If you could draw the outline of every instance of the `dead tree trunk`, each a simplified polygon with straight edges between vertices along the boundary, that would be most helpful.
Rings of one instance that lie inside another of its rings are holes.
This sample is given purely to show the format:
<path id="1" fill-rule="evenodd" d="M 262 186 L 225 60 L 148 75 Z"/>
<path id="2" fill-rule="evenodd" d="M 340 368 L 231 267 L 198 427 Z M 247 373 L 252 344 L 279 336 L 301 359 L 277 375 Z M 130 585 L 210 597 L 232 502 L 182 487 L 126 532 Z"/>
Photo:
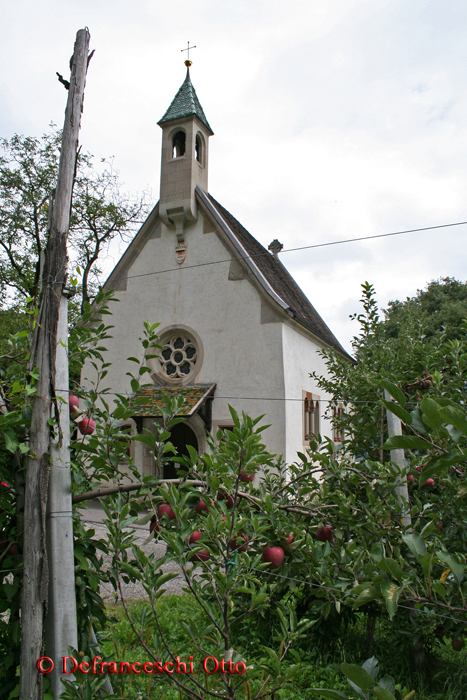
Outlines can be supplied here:
<path id="1" fill-rule="evenodd" d="M 20 700 L 40 700 L 42 696 L 42 676 L 36 671 L 36 663 L 43 651 L 43 625 L 47 599 L 48 571 L 46 551 L 45 523 L 50 454 L 51 427 L 47 421 L 54 415 L 58 415 L 55 388 L 55 365 L 58 322 L 61 299 L 67 276 L 67 241 L 75 167 L 88 57 L 90 33 L 85 29 L 77 32 L 72 62 L 70 82 L 63 134 L 58 177 L 53 207 L 52 220 L 42 277 L 42 287 L 30 357 L 30 370 L 37 367 L 40 377 L 36 385 L 37 391 L 33 399 L 30 435 L 30 457 L 27 462 L 24 519 L 24 571 L 21 612 L 21 651 Z"/>

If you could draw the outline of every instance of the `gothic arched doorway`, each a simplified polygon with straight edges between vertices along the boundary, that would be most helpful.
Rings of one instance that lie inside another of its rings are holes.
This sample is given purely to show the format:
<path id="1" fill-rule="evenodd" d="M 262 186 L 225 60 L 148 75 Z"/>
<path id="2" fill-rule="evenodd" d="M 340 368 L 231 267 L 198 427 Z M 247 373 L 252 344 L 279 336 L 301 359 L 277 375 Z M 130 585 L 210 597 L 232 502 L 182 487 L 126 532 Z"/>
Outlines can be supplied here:
<path id="1" fill-rule="evenodd" d="M 198 441 L 194 432 L 186 423 L 177 423 L 172 429 L 170 439 L 178 455 L 184 457 L 189 456 L 189 452 L 186 446 L 191 446 L 198 452 Z M 177 478 L 177 470 L 180 468 L 178 464 L 174 462 L 169 463 L 164 465 L 164 479 L 173 479 Z"/>

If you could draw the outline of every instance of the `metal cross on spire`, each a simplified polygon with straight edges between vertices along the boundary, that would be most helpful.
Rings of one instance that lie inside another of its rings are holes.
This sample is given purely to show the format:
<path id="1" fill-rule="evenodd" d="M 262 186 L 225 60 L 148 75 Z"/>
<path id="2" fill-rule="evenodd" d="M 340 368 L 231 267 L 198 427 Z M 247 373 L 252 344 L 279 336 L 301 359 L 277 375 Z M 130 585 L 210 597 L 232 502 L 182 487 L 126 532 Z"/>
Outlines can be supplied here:
<path id="1" fill-rule="evenodd" d="M 195 46 L 190 46 L 189 40 L 188 43 L 187 41 L 188 46 L 186 49 L 182 49 L 181 52 L 187 51 L 187 61 L 185 61 L 185 65 L 186 65 L 189 67 L 191 64 L 191 62 L 189 58 L 189 51 L 197 47 Z"/>

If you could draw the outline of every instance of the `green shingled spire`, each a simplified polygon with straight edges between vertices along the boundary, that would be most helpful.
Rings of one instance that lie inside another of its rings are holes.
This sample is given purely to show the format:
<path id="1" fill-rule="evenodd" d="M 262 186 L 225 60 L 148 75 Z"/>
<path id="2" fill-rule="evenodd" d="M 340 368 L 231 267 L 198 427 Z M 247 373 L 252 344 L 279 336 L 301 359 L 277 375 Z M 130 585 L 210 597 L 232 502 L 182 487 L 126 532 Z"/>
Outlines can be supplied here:
<path id="1" fill-rule="evenodd" d="M 190 116 L 195 114 L 201 122 L 207 127 L 211 134 L 213 134 L 212 130 L 207 120 L 194 88 L 191 82 L 189 68 L 187 66 L 187 74 L 184 82 L 180 88 L 168 109 L 162 118 L 158 123 L 161 126 L 172 120 Z"/>

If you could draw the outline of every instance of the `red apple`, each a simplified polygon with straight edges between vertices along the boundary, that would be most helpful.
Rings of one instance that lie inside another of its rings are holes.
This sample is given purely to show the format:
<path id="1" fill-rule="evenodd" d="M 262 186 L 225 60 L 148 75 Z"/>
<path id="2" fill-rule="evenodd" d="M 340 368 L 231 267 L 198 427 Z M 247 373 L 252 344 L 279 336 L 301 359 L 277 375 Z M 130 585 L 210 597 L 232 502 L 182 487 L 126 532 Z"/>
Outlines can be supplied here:
<path id="1" fill-rule="evenodd" d="M 451 644 L 452 648 L 456 651 L 460 651 L 463 649 L 464 645 L 464 640 L 459 638 L 456 638 L 452 639 Z"/>
<path id="2" fill-rule="evenodd" d="M 423 471 L 422 470 L 422 466 L 416 466 L 415 469 L 419 472 Z"/>
<path id="3" fill-rule="evenodd" d="M 442 522 L 438 522 L 437 525 L 438 528 L 442 530 L 446 529 L 444 528 L 444 524 Z"/>
<path id="4" fill-rule="evenodd" d="M 431 478 L 428 478 L 422 485 L 422 487 L 431 487 L 435 485 L 435 481 Z"/>
<path id="5" fill-rule="evenodd" d="M 332 526 L 326 525 L 321 528 L 318 528 L 317 533 L 317 538 L 322 542 L 326 542 L 326 541 L 330 542 L 334 540 L 334 535 Z"/>
<path id="6" fill-rule="evenodd" d="M 70 394 L 69 397 L 69 409 L 71 413 L 74 413 L 79 410 L 79 399 L 77 396 Z"/>
<path id="7" fill-rule="evenodd" d="M 224 492 L 218 492 L 217 499 L 220 500 L 225 500 L 227 509 L 232 509 L 234 504 L 234 499 L 228 494 Z"/>
<path id="8" fill-rule="evenodd" d="M 78 427 L 82 435 L 90 435 L 94 433 L 96 425 L 95 421 L 90 418 L 85 417 L 79 422 Z"/>
<path id="9" fill-rule="evenodd" d="M 193 532 L 189 539 L 189 544 L 194 544 L 199 541 L 202 537 L 200 530 L 197 530 Z"/>
<path id="10" fill-rule="evenodd" d="M 243 533 L 239 533 L 236 538 L 233 538 L 230 543 L 231 549 L 233 550 L 237 550 L 242 552 L 246 552 L 248 547 L 249 541 L 249 537 Z"/>
<path id="11" fill-rule="evenodd" d="M 407 481 L 412 484 L 415 482 L 415 478 L 412 474 L 408 474 L 407 477 Z"/>
<path id="12" fill-rule="evenodd" d="M 208 511 L 208 507 L 206 503 L 201 499 L 200 499 L 198 503 L 194 506 L 194 508 L 197 513 L 200 513 L 204 511 Z"/>
<path id="13" fill-rule="evenodd" d="M 176 519 L 176 516 L 172 508 L 169 504 L 165 503 L 159 506 L 158 511 L 158 517 L 160 521 L 165 513 L 170 521 Z"/>
<path id="14" fill-rule="evenodd" d="M 0 553 L 3 553 L 4 547 L 8 544 L 8 540 L 6 539 L 0 539 Z M 8 554 L 13 555 L 15 555 L 17 551 L 16 545 L 11 545 L 8 549 Z"/>
<path id="15" fill-rule="evenodd" d="M 294 539 L 294 535 L 292 534 L 290 534 L 285 541 L 285 546 L 290 546 L 292 542 Z"/>
<path id="16" fill-rule="evenodd" d="M 150 533 L 155 532 L 159 532 L 160 528 L 160 526 L 158 520 L 156 516 L 152 516 L 150 523 L 149 528 Z"/>
<path id="17" fill-rule="evenodd" d="M 284 558 L 285 554 L 283 549 L 279 546 L 275 546 L 267 545 L 263 550 L 262 554 L 262 558 L 263 562 L 270 562 L 274 568 L 278 568 L 282 565 Z"/>
<path id="18" fill-rule="evenodd" d="M 210 556 L 210 554 L 208 550 L 202 550 L 198 552 L 190 555 L 188 556 L 189 560 L 193 562 L 203 562 L 208 560 Z"/>
<path id="19" fill-rule="evenodd" d="M 240 481 L 245 482 L 252 482 L 254 479 L 255 474 L 254 473 L 250 474 L 246 474 L 245 472 L 241 472 L 240 475 Z"/>

